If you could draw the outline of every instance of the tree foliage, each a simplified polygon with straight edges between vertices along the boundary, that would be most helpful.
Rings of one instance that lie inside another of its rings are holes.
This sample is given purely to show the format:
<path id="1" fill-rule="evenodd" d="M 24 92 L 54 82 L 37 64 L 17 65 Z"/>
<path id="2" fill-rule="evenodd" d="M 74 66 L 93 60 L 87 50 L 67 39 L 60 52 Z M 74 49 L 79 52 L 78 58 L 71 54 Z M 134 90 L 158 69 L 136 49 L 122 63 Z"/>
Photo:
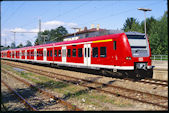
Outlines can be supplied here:
<path id="1" fill-rule="evenodd" d="M 146 21 L 146 31 L 149 38 L 150 45 L 152 54 L 162 54 L 160 55 L 167 54 L 168 56 L 168 11 L 166 11 L 163 16 L 159 19 L 155 19 L 154 17 L 147 18 Z M 140 24 L 137 20 L 133 18 L 127 18 L 123 26 L 123 30 L 126 32 L 131 31 L 135 31 L 139 32 L 144 33 L 144 22 L 143 20 Z"/>
<path id="2" fill-rule="evenodd" d="M 25 47 L 32 46 L 32 44 L 28 39 L 25 46 Z"/>
<path id="3" fill-rule="evenodd" d="M 16 47 L 18 48 L 22 48 L 23 46 L 23 44 L 21 43 Z"/>
<path id="4" fill-rule="evenodd" d="M 47 43 L 54 42 L 58 42 L 63 41 L 63 36 L 67 34 L 69 32 L 62 26 L 57 27 L 56 29 L 46 30 L 44 32 L 38 33 L 38 36 L 36 40 L 35 41 L 35 45 L 44 44 L 44 42 Z"/>
<path id="5" fill-rule="evenodd" d="M 13 50 L 16 46 L 14 42 L 11 43 L 11 47 Z"/>
<path id="6" fill-rule="evenodd" d="M 141 26 L 140 26 L 138 21 L 137 20 L 137 19 L 130 17 L 132 18 L 127 18 L 123 26 L 123 29 L 125 32 L 130 31 L 136 31 L 141 32 Z"/>

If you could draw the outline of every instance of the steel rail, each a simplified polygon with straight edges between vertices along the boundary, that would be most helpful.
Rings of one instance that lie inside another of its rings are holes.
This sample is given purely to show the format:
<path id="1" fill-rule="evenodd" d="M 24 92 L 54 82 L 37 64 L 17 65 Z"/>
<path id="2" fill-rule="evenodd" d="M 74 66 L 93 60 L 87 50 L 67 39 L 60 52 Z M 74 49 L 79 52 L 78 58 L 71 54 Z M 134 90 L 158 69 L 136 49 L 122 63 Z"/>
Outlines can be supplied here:
<path id="1" fill-rule="evenodd" d="M 159 85 L 166 87 L 168 87 L 168 83 L 166 81 L 167 84 L 160 83 L 148 81 L 144 81 L 146 80 L 150 80 L 152 79 L 147 79 L 137 80 L 129 78 L 124 78 L 124 80 L 135 81 L 135 82 L 146 83 L 150 84 Z M 143 80 L 143 81 L 142 82 L 142 80 Z"/>
<path id="2" fill-rule="evenodd" d="M 168 71 L 168 69 L 162 69 L 164 68 L 158 69 L 160 68 L 156 68 L 152 70 L 163 71 Z"/>
<path id="3" fill-rule="evenodd" d="M 15 94 L 15 96 L 16 96 L 23 102 L 21 103 L 25 103 L 23 104 L 31 110 L 34 111 L 39 111 L 30 104 L 18 93 L 8 85 L 7 86 L 7 82 L 6 84 L 2 79 L 1 81 L 11 92 Z"/>
<path id="4" fill-rule="evenodd" d="M 145 78 L 145 80 L 150 80 L 158 82 L 167 82 L 168 85 L 168 81 L 166 80 L 154 79 L 149 78 Z"/>
<path id="5" fill-rule="evenodd" d="M 41 89 L 26 81 L 20 78 L 15 76 L 9 72 L 3 69 L 1 69 L 1 71 L 6 73 L 11 76 L 22 82 L 31 87 L 36 89 L 40 92 L 50 97 L 51 98 L 52 98 L 58 102 L 59 102 L 65 106 L 73 110 L 78 111 L 83 111 L 81 109 L 76 106 L 71 104 L 68 102 L 67 102 L 64 100 L 60 98 L 55 96 L 48 92 Z"/>
<path id="6" fill-rule="evenodd" d="M 132 89 L 129 89 L 125 88 L 112 85 L 108 84 L 101 83 L 97 82 L 94 82 L 90 80 L 83 79 L 79 78 L 81 79 L 75 77 L 71 77 L 66 75 L 58 74 L 51 72 L 46 71 L 37 69 L 36 70 L 33 68 L 24 66 L 20 67 L 18 66 L 18 67 L 32 72 L 43 75 L 47 76 L 51 78 L 56 78 L 63 81 L 68 82 L 75 83 L 77 82 L 67 81 L 66 80 L 62 78 L 63 79 L 58 78 L 58 76 L 50 76 L 49 74 L 53 73 L 54 75 L 58 75 L 63 76 L 67 78 L 67 77 L 69 78 L 73 78 L 77 80 L 80 80 L 85 81 L 89 83 L 95 83 L 101 85 L 105 85 L 116 88 L 128 91 L 132 91 Z M 150 104 L 162 107 L 163 108 L 169 109 L 168 108 L 168 106 L 161 105 L 156 103 L 146 101 L 137 99 L 132 97 L 130 97 L 120 94 L 121 98 L 122 97 L 130 99 L 144 103 Z M 79 85 L 90 88 L 100 91 L 111 94 L 118 96 L 119 96 L 119 94 L 115 93 L 110 91 L 104 90 L 100 88 L 88 86 L 84 84 L 79 84 Z M 139 93 L 146 94 L 157 97 L 164 99 L 167 99 L 168 101 L 168 97 L 161 96 L 157 95 L 144 92 L 133 90 L 135 93 Z M 12 65 L 16 67 L 17 67 L 16 65 Z M 36 72 L 39 71 L 41 72 Z"/>

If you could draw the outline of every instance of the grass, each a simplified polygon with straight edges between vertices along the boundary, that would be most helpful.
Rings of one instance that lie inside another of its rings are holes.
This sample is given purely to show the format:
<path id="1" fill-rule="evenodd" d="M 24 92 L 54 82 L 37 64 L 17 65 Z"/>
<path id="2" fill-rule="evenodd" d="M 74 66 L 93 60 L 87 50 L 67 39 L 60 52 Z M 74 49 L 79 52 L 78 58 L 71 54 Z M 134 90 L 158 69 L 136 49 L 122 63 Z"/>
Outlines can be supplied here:
<path id="1" fill-rule="evenodd" d="M 94 91 L 92 92 L 80 95 L 77 97 L 75 98 L 79 100 L 80 99 L 84 98 L 85 100 L 85 104 L 91 104 L 99 107 L 103 107 L 102 106 L 103 103 L 107 103 L 115 105 L 119 107 L 132 106 L 132 104 L 128 102 L 124 101 L 125 102 L 116 99 L 116 100 L 107 96 L 107 95 L 100 93 L 98 93 Z M 82 100 L 81 102 L 83 103 Z"/>

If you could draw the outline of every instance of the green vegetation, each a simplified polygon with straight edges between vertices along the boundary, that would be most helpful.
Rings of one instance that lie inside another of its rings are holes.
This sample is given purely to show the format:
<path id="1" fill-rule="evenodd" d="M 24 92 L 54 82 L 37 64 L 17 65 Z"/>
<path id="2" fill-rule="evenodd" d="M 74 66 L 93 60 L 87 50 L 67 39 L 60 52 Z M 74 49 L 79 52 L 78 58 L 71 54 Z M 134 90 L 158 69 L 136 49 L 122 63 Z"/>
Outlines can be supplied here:
<path id="1" fill-rule="evenodd" d="M 153 55 L 168 55 L 168 11 L 166 11 L 162 17 L 158 19 L 156 19 L 153 17 L 147 18 L 146 21 L 146 25 L 147 33 L 149 40 L 151 48 L 151 51 Z M 143 20 L 140 24 L 137 20 L 138 19 L 132 18 L 127 18 L 123 26 L 123 30 L 126 32 L 131 31 L 135 31 L 139 32 L 144 33 L 144 22 Z"/>
<path id="2" fill-rule="evenodd" d="M 58 42 L 63 41 L 63 36 L 67 34 L 68 32 L 65 27 L 61 26 L 57 27 L 56 29 L 46 30 L 44 32 L 38 33 L 38 36 L 36 40 L 35 41 L 35 45 L 45 44 L 44 43 L 44 41 L 48 43 L 53 42 Z"/>

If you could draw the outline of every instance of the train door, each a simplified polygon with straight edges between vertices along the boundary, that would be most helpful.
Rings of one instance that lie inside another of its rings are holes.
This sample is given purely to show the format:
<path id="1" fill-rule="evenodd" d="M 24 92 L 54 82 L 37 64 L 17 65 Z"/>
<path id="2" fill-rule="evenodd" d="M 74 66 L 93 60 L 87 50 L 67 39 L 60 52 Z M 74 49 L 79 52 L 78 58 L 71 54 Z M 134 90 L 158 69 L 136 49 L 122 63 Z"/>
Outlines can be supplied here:
<path id="1" fill-rule="evenodd" d="M 84 63 L 87 67 L 88 66 L 91 64 L 91 44 L 84 44 Z"/>
<path id="2" fill-rule="evenodd" d="M 66 46 L 63 46 L 62 49 L 62 63 L 66 63 Z"/>
<path id="3" fill-rule="evenodd" d="M 47 51 L 46 53 L 47 49 L 45 48 L 43 48 L 43 61 L 47 61 Z"/>

